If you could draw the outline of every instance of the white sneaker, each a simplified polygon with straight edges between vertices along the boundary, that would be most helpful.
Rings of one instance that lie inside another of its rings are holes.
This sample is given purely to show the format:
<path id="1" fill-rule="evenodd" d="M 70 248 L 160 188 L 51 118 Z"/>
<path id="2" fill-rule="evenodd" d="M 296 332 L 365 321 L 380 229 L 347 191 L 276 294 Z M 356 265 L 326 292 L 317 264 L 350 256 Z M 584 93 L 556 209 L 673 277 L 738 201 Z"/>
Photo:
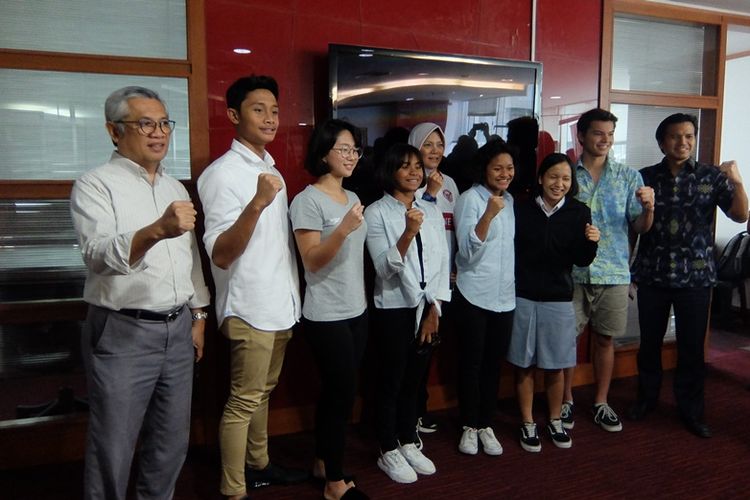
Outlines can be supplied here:
<path id="1" fill-rule="evenodd" d="M 483 448 L 484 453 L 488 455 L 497 456 L 501 455 L 503 452 L 503 448 L 495 436 L 492 427 L 483 428 L 478 430 L 478 436 Z"/>
<path id="2" fill-rule="evenodd" d="M 414 471 L 419 474 L 426 475 L 430 475 L 436 473 L 436 468 L 433 462 L 424 455 L 413 442 L 402 446 L 399 446 L 398 450 Z"/>
<path id="3" fill-rule="evenodd" d="M 477 429 L 465 426 L 463 428 L 463 433 L 458 446 L 459 451 L 465 454 L 474 455 L 478 454 L 478 444 Z"/>
<path id="4" fill-rule="evenodd" d="M 417 481 L 417 475 L 415 471 L 407 462 L 398 449 L 395 449 L 382 454 L 377 461 L 378 467 L 382 470 L 394 481 L 400 483 L 412 483 Z"/>

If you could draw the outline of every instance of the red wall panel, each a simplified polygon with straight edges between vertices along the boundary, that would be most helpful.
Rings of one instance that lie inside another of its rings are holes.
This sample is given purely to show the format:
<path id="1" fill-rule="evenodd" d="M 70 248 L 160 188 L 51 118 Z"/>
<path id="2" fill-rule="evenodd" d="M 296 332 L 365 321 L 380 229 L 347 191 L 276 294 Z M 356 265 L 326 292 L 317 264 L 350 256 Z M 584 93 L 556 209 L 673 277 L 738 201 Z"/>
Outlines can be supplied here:
<path id="1" fill-rule="evenodd" d="M 315 119 L 327 116 L 327 92 L 327 49 L 329 43 L 353 44 L 528 60 L 530 51 L 531 0 L 473 0 L 465 2 L 442 0 L 409 2 L 385 0 L 368 2 L 314 1 L 278 1 L 212 0 L 206 3 L 206 33 L 209 94 L 212 101 L 209 118 L 211 157 L 216 158 L 227 149 L 233 134 L 226 117 L 223 96 L 227 87 L 237 78 L 254 72 L 274 76 L 280 83 L 281 127 L 276 140 L 268 148 L 287 181 L 291 195 L 301 190 L 310 179 L 301 169 L 304 147 Z M 232 48 L 250 48 L 253 52 L 247 55 L 233 54 Z"/>

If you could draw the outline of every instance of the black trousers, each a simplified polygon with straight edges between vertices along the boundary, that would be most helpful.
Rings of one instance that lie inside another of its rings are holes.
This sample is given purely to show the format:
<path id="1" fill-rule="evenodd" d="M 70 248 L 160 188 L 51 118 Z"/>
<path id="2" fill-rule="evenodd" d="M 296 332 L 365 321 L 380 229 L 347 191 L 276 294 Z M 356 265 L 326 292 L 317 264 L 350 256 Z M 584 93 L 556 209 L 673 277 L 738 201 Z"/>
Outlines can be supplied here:
<path id="1" fill-rule="evenodd" d="M 513 325 L 513 311 L 505 312 L 493 312 L 476 306 L 470 303 L 456 290 L 453 295 L 453 303 L 458 327 L 456 332 L 459 348 L 459 375 L 458 394 L 462 425 L 474 428 L 485 428 L 491 425 L 497 405 L 499 382 L 501 366 L 506 357 Z"/>
<path id="2" fill-rule="evenodd" d="M 674 308 L 678 357 L 674 381 L 674 394 L 681 417 L 702 420 L 704 411 L 704 383 L 705 377 L 704 354 L 704 343 L 708 319 L 711 289 L 707 287 L 695 288 L 665 288 L 640 285 L 638 289 L 639 322 L 640 330 L 640 346 L 637 358 L 638 368 L 638 399 L 654 405 L 659 397 L 662 378 L 661 350 L 669 319 L 670 307 Z"/>
<path id="3" fill-rule="evenodd" d="M 398 444 L 416 443 L 418 439 L 416 432 L 417 414 L 417 394 L 420 382 L 428 366 L 431 347 L 419 348 L 415 334 L 416 308 L 400 308 L 398 309 L 376 309 L 375 315 L 378 341 L 379 363 L 377 383 L 378 398 L 376 431 L 381 451 L 386 452 L 397 448 Z"/>
<path id="4" fill-rule="evenodd" d="M 346 428 L 356 396 L 359 368 L 367 342 L 368 326 L 368 316 L 366 312 L 357 317 L 340 321 L 320 322 L 303 319 L 306 336 L 311 346 L 319 371 L 321 382 L 321 388 L 316 411 L 316 457 L 324 461 L 327 481 L 336 481 L 344 479 L 343 460 L 346 437 Z"/>

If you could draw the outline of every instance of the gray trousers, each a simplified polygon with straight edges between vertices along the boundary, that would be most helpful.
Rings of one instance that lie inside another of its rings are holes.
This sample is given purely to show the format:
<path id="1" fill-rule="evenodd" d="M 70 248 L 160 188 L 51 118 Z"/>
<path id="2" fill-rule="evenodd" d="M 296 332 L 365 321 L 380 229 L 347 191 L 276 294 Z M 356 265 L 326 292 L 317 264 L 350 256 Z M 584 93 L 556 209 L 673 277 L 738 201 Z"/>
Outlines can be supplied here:
<path id="1" fill-rule="evenodd" d="M 82 336 L 82 350 L 86 366 L 90 411 L 85 460 L 84 497 L 88 499 L 125 500 L 131 465 L 139 435 L 141 440 L 138 458 L 137 499 L 170 499 L 173 495 L 176 481 L 186 456 L 189 438 L 194 353 L 191 334 L 191 316 L 187 305 L 173 323 L 139 320 L 95 306 L 90 305 Z"/>

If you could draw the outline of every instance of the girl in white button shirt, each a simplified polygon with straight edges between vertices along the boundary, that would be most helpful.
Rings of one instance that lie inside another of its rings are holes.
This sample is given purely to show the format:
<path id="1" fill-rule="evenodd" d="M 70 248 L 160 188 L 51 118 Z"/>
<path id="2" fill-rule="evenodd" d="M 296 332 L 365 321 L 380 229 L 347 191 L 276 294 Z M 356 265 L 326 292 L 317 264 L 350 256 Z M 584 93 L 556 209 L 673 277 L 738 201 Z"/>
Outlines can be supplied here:
<path id="1" fill-rule="evenodd" d="M 368 228 L 367 246 L 376 271 L 374 299 L 375 309 L 375 334 L 379 341 L 380 371 L 378 378 L 377 432 L 381 450 L 378 466 L 394 481 L 402 483 L 415 482 L 418 474 L 432 475 L 436 470 L 434 464 L 417 449 L 416 419 L 416 395 L 419 381 L 425 371 L 432 336 L 438 331 L 441 302 L 450 300 L 449 279 L 450 271 L 443 216 L 434 203 L 415 197 L 415 193 L 425 182 L 424 168 L 419 150 L 407 144 L 396 144 L 386 152 L 383 164 L 377 172 L 385 191 L 382 198 L 367 208 L 365 215 Z"/>

